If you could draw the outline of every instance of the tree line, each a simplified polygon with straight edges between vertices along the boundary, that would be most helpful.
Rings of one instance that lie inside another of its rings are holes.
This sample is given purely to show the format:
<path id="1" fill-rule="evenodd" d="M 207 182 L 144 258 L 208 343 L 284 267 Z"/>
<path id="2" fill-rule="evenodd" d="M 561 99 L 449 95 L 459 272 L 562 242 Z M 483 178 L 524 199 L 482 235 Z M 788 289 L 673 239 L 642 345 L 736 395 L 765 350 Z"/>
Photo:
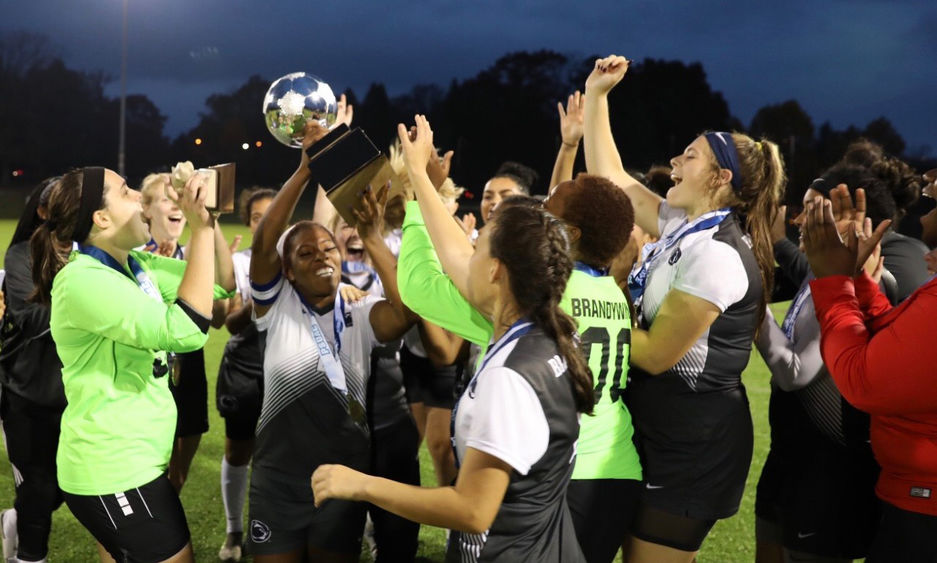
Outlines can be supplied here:
<path id="1" fill-rule="evenodd" d="M 387 147 L 396 134 L 397 122 L 410 122 L 414 113 L 426 113 L 433 124 L 438 148 L 456 150 L 451 173 L 455 181 L 477 195 L 502 161 L 513 160 L 529 165 L 542 175 L 537 191 L 544 193 L 560 140 L 556 104 L 584 83 L 596 57 L 578 58 L 547 50 L 508 53 L 472 78 L 452 81 L 448 86 L 418 85 L 402 95 L 390 96 L 382 84 L 373 82 L 361 98 L 349 89 L 345 94 L 355 107 L 355 125 L 363 128 L 381 149 Z M 864 125 L 837 129 L 827 122 L 817 126 L 796 100 L 761 107 L 748 125 L 733 116 L 722 94 L 711 89 L 702 64 L 648 59 L 632 65 L 628 78 L 610 94 L 611 124 L 626 166 L 639 171 L 667 161 L 704 130 L 739 130 L 777 142 L 784 153 L 790 179 L 788 201 L 797 202 L 811 179 L 841 156 L 848 143 L 862 136 L 881 144 L 894 156 L 905 157 L 906 143 L 885 116 Z M 33 185 L 42 178 L 90 162 L 116 168 L 119 100 L 105 95 L 106 74 L 69 69 L 43 36 L 26 32 L 0 34 L 0 185 Z M 127 96 L 126 133 L 126 172 L 132 186 L 150 171 L 159 171 L 180 160 L 191 160 L 198 165 L 237 161 L 239 185 L 279 185 L 295 165 L 298 153 L 277 143 L 266 130 L 260 110 L 264 94 L 275 77 L 253 75 L 234 91 L 209 95 L 197 125 L 171 140 L 164 131 L 166 117 L 144 93 Z M 937 166 L 934 160 L 910 159 L 919 170 Z"/>

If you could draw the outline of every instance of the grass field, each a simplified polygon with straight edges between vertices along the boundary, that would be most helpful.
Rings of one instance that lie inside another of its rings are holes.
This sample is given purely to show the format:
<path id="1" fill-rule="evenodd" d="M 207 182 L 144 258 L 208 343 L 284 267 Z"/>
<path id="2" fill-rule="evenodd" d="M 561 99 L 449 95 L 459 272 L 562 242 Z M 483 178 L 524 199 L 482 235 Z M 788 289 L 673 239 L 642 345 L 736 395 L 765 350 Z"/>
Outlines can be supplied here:
<path id="1" fill-rule="evenodd" d="M 182 496 L 190 528 L 197 561 L 217 561 L 217 551 L 225 536 L 225 521 L 220 495 L 219 474 L 224 445 L 224 426 L 214 407 L 214 383 L 222 351 L 228 336 L 226 330 L 212 330 L 205 350 L 206 367 L 209 379 L 209 401 L 210 431 L 204 435 Z M 767 409 L 769 393 L 769 372 L 756 351 L 743 377 L 750 400 L 755 431 L 754 455 L 741 508 L 737 516 L 718 522 L 704 544 L 698 560 L 702 563 L 754 561 L 754 490 L 769 446 L 769 429 L 767 419 Z M 54 515 L 49 556 L 50 561 L 84 562 L 97 560 L 93 539 L 63 506 Z M 419 556 L 424 561 L 443 561 L 444 537 L 442 530 L 424 526 L 421 530 Z M 0 507 L 11 507 L 14 487 L 11 470 L 2 470 L 0 474 Z M 436 483 L 425 447 L 421 452 L 421 467 L 423 484 L 430 487 Z M 15 226 L 15 221 L 0 220 L 0 248 L 4 253 Z M 249 241 L 249 234 L 240 225 L 225 225 L 226 236 L 241 234 Z M 775 312 L 782 312 L 787 304 L 780 304 Z"/>

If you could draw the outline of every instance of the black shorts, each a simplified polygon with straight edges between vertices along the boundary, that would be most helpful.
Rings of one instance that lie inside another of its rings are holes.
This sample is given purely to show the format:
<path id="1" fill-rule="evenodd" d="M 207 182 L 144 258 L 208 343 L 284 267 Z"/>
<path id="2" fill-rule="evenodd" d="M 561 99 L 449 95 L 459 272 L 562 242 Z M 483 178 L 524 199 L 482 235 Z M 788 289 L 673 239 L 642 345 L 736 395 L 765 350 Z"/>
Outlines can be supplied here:
<path id="1" fill-rule="evenodd" d="M 262 374 L 248 374 L 237 368 L 229 360 L 227 352 L 222 356 L 216 386 L 216 405 L 220 415 L 225 419 L 225 437 L 231 440 L 244 441 L 253 439 L 255 435 L 256 425 L 261 412 L 263 393 L 263 381 Z"/>
<path id="2" fill-rule="evenodd" d="M 318 508 L 314 504 L 309 476 L 290 476 L 255 466 L 251 475 L 249 498 L 249 513 L 250 549 L 252 553 L 265 555 L 286 553 L 312 546 L 322 551 L 359 554 L 367 507 L 365 503 L 331 499 Z"/>
<path id="3" fill-rule="evenodd" d="M 594 562 L 612 561 L 629 532 L 641 494 L 642 482 L 637 480 L 615 479 L 593 479 L 589 480 L 571 480 L 568 485 L 566 499 L 569 507 L 579 544 L 587 561 Z"/>
<path id="4" fill-rule="evenodd" d="M 163 475 L 145 485 L 115 494 L 85 496 L 64 493 L 66 504 L 76 518 L 111 555 L 118 562 L 130 561 L 143 563 L 164 561 L 179 552 L 189 543 L 190 533 L 179 497 L 166 476 Z"/>
<path id="5" fill-rule="evenodd" d="M 175 436 L 178 438 L 202 434 L 208 431 L 209 427 L 208 418 L 208 396 L 203 349 L 192 352 L 175 355 L 173 370 L 179 370 L 178 382 L 177 386 L 170 380 L 170 388 L 177 407 L 177 423 Z"/>
<path id="6" fill-rule="evenodd" d="M 429 359 L 418 356 L 409 351 L 407 347 L 403 346 L 400 352 L 400 365 L 404 375 L 404 382 L 408 403 L 422 403 L 426 406 L 452 410 L 455 402 L 455 386 L 461 366 L 457 364 L 436 368 Z"/>
<path id="7" fill-rule="evenodd" d="M 631 536 L 650 543 L 661 545 L 688 552 L 694 552 L 699 550 L 704 540 L 715 524 L 716 519 L 700 519 L 656 508 L 642 501 L 638 509 L 631 527 Z"/>
<path id="8" fill-rule="evenodd" d="M 903 510 L 889 503 L 883 502 L 882 517 L 865 563 L 933 563 L 937 561 L 937 516 Z"/>
<path id="9" fill-rule="evenodd" d="M 758 486 L 756 498 L 756 514 L 759 519 L 769 522 L 778 528 L 783 546 L 793 551 L 831 558 L 858 559 L 866 555 L 880 517 L 880 503 L 873 492 L 879 469 L 869 448 L 857 449 L 844 447 L 825 440 L 820 435 L 806 438 L 799 449 L 783 453 L 773 450 L 768 455 Z"/>
<path id="10" fill-rule="evenodd" d="M 705 521 L 730 517 L 738 511 L 751 462 L 753 446 L 753 427 L 747 399 L 742 388 L 731 391 L 676 395 L 659 392 L 647 402 L 636 404 L 632 401 L 628 404 L 635 426 L 634 440 L 641 458 L 645 484 L 643 504 L 679 516 Z"/>

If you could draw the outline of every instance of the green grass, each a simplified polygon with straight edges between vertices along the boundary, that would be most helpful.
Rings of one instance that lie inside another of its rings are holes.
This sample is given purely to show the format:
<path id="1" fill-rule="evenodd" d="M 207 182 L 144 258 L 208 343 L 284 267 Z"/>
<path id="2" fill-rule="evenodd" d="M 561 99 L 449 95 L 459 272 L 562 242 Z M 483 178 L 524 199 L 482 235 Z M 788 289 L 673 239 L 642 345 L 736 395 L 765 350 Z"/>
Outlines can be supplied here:
<path id="1" fill-rule="evenodd" d="M 224 426 L 214 407 L 214 384 L 220 359 L 228 334 L 223 330 L 212 330 L 205 350 L 206 368 L 209 380 L 209 404 L 210 430 L 203 437 L 186 485 L 181 495 L 188 519 L 197 561 L 217 561 L 217 551 L 225 536 L 225 522 L 219 483 L 220 463 L 224 449 Z M 736 516 L 718 522 L 705 542 L 698 558 L 699 563 L 754 561 L 754 490 L 769 446 L 769 429 L 767 419 L 767 409 L 769 393 L 769 372 L 756 351 L 743 377 L 750 401 L 755 431 L 754 455 L 741 508 Z M 49 556 L 51 561 L 95 561 L 97 557 L 93 539 L 72 516 L 64 505 L 54 514 Z M 428 561 L 442 561 L 444 556 L 444 534 L 440 529 L 423 526 L 420 535 L 419 556 Z M 2 470 L 0 474 L 0 507 L 12 506 L 14 486 L 11 470 Z M 423 447 L 420 454 L 423 485 L 436 485 L 427 452 Z M 0 248 L 4 253 L 15 226 L 14 221 L 0 219 Z M 240 225 L 224 225 L 229 238 L 239 233 L 249 240 L 249 234 Z M 780 304 L 774 312 L 783 312 L 787 304 Z"/>

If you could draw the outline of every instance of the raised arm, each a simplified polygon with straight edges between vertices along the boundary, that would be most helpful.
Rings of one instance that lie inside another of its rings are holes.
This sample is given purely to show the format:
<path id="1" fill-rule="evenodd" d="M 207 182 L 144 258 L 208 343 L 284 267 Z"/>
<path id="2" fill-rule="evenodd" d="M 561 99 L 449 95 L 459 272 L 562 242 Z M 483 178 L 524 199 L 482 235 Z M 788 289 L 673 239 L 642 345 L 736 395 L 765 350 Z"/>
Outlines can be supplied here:
<path id="1" fill-rule="evenodd" d="M 561 102 L 556 103 L 560 119 L 560 125 L 561 143 L 554 166 L 549 187 L 550 189 L 562 182 L 572 180 L 576 156 L 578 152 L 579 144 L 583 136 L 583 106 L 585 99 L 578 90 L 569 96 L 565 110 Z"/>
<path id="2" fill-rule="evenodd" d="M 628 68 L 629 61 L 623 57 L 612 55 L 606 58 L 596 60 L 595 66 L 586 83 L 584 114 L 584 146 L 587 172 L 606 177 L 622 188 L 632 201 L 635 213 L 635 223 L 655 238 L 659 238 L 658 212 L 662 198 L 648 189 L 626 172 L 612 134 L 609 117 L 608 93 L 624 76 Z"/>
<path id="3" fill-rule="evenodd" d="M 227 291 L 233 291 L 237 288 L 231 249 L 223 234 L 222 230 L 218 221 L 216 220 L 214 226 L 215 260 L 215 284 L 223 288 Z"/>
<path id="4" fill-rule="evenodd" d="M 398 133 L 404 153 L 408 174 L 427 228 L 443 268 L 460 292 L 465 296 L 468 286 L 468 263 L 474 252 L 474 248 L 462 229 L 449 213 L 440 199 L 426 171 L 428 160 L 434 156 L 433 133 L 427 120 L 424 115 L 415 115 L 416 135 L 412 141 L 404 124 L 398 124 Z"/>
<path id="5" fill-rule="evenodd" d="M 282 268 L 281 261 L 276 249 L 277 242 L 287 227 L 300 197 L 303 193 L 310 178 L 306 149 L 328 132 L 317 123 L 311 120 L 306 125 L 300 163 L 298 167 L 276 195 L 259 223 L 253 238 L 250 271 L 250 278 L 255 285 L 262 286 L 271 282 L 280 274 Z M 260 305 L 255 303 L 254 308 L 257 317 L 261 317 L 266 313 L 268 306 Z"/>
<path id="6" fill-rule="evenodd" d="M 237 287 L 234 270 L 231 247 L 226 240 L 220 226 L 220 222 L 216 219 L 214 227 L 215 261 L 215 284 L 229 292 L 234 291 Z M 216 299 L 213 304 L 212 317 L 212 327 L 219 328 L 224 325 L 230 306 L 231 299 Z"/>
<path id="7" fill-rule="evenodd" d="M 405 304 L 419 316 L 473 343 L 484 346 L 489 342 L 493 331 L 491 323 L 482 313 L 471 306 L 443 270 L 425 226 L 418 202 L 412 201 L 406 204 L 406 214 L 404 222 L 398 269 L 398 287 Z"/>
<path id="8" fill-rule="evenodd" d="M 201 315 L 210 319 L 212 315 L 214 288 L 214 220 L 205 207 L 206 192 L 197 174 L 188 179 L 183 189 L 183 193 L 178 195 L 172 188 L 168 189 L 169 197 L 174 199 L 187 220 L 191 234 L 188 250 L 189 254 L 184 273 L 176 294 L 177 298 Z"/>
<path id="9" fill-rule="evenodd" d="M 387 200 L 388 186 L 382 186 L 375 195 L 371 187 L 363 194 L 361 208 L 353 210 L 357 220 L 358 232 L 384 287 L 385 300 L 375 304 L 370 311 L 370 320 L 376 339 L 381 342 L 387 342 L 402 336 L 419 318 L 402 303 L 397 286 L 397 261 L 382 238 L 383 226 L 383 211 Z"/>

